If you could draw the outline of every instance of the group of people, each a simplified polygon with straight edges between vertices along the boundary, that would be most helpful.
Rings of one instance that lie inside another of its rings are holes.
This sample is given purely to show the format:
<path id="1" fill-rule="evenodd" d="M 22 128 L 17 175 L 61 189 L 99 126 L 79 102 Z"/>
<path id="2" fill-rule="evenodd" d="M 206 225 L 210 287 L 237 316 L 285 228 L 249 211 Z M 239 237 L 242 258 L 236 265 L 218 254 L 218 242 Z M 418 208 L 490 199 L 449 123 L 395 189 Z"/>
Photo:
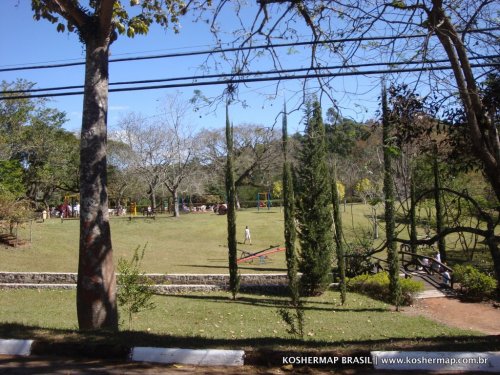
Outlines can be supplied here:
<path id="1" fill-rule="evenodd" d="M 64 218 L 75 217 L 79 217 L 80 215 L 80 205 L 77 201 L 72 205 L 65 202 L 57 206 L 53 206 L 49 208 L 50 217 L 59 217 Z"/>
<path id="2" fill-rule="evenodd" d="M 446 268 L 442 267 L 442 264 L 446 265 L 441 262 L 441 256 L 438 250 L 434 255 L 433 259 L 429 261 L 428 257 L 422 258 L 422 265 L 430 270 L 431 274 L 440 273 L 442 278 L 445 285 L 450 286 L 451 284 L 451 276 L 449 270 Z"/>

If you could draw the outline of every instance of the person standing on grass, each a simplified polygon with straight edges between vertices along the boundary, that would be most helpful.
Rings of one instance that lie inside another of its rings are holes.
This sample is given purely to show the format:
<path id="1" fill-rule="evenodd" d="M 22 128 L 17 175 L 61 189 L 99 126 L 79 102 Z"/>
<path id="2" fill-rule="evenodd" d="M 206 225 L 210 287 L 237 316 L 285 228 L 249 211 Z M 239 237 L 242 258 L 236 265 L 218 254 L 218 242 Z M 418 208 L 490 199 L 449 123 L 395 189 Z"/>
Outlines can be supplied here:
<path id="1" fill-rule="evenodd" d="M 250 231 L 248 226 L 246 226 L 245 231 L 245 238 L 244 243 L 245 245 L 248 239 L 250 246 L 251 244 L 251 236 Z"/>

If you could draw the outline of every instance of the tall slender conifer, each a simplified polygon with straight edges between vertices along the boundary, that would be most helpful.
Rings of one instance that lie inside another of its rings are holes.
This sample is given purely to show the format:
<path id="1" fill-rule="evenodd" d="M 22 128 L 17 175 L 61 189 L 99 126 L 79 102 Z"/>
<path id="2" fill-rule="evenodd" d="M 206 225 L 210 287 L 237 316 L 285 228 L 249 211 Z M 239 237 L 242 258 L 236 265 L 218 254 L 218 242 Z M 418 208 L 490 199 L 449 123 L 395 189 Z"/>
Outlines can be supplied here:
<path id="1" fill-rule="evenodd" d="M 286 105 L 284 105 L 282 128 L 282 147 L 284 160 L 283 167 L 283 195 L 284 217 L 284 232 L 288 280 L 288 289 L 290 297 L 290 307 L 294 309 L 294 316 L 286 309 L 281 309 L 280 314 L 290 327 L 289 332 L 303 337 L 304 316 L 303 305 L 300 296 L 300 287 L 297 272 L 297 259 L 295 245 L 296 239 L 295 216 L 295 206 L 294 185 L 291 162 L 288 159 L 288 139 L 287 124 Z"/>
<path id="2" fill-rule="evenodd" d="M 298 298 L 297 262 L 295 246 L 296 237 L 295 220 L 295 199 L 291 164 L 288 158 L 288 142 L 287 123 L 286 106 L 284 106 L 284 112 L 282 126 L 282 142 L 284 162 L 283 165 L 283 194 L 284 216 L 284 233 L 286 252 L 287 271 L 288 275 L 290 293 L 293 301 Z"/>
<path id="3" fill-rule="evenodd" d="M 230 279 L 229 282 L 229 287 L 234 300 L 239 290 L 239 283 L 240 279 L 238 271 L 237 258 L 236 220 L 236 197 L 233 166 L 233 128 L 229 121 L 228 106 L 226 106 L 226 135 L 227 151 L 226 170 L 225 183 L 228 208 L 227 212 L 228 244 L 229 272 Z"/>
<path id="4" fill-rule="evenodd" d="M 398 310 L 401 298 L 401 288 L 399 280 L 399 262 L 396 244 L 394 240 L 395 236 L 395 225 L 394 206 L 395 196 L 392 172 L 392 168 L 393 148 L 391 144 L 391 120 L 387 102 L 387 95 L 385 83 L 382 90 L 382 114 L 383 136 L 384 176 L 385 213 L 387 250 L 387 259 L 389 264 L 390 294 L 392 302 Z"/>
<path id="5" fill-rule="evenodd" d="M 316 101 L 313 103 L 309 103 L 306 108 L 306 129 L 301 151 L 299 155 L 299 166 L 297 170 L 297 208 L 298 233 L 301 249 L 300 254 L 299 269 L 302 273 L 301 286 L 303 293 L 307 295 L 318 295 L 323 293 L 331 282 L 332 255 L 333 249 L 331 200 L 329 174 L 326 158 L 326 146 L 325 129 L 322 118 L 320 103 Z"/>
<path id="6" fill-rule="evenodd" d="M 336 251 L 339 274 L 339 288 L 341 296 L 341 303 L 344 304 L 346 300 L 346 286 L 345 277 L 346 265 L 344 253 L 342 218 L 340 211 L 340 200 L 337 186 L 336 169 L 336 163 L 334 159 L 333 163 L 333 167 L 331 179 L 331 186 L 335 231 L 334 235 L 336 247 Z"/>

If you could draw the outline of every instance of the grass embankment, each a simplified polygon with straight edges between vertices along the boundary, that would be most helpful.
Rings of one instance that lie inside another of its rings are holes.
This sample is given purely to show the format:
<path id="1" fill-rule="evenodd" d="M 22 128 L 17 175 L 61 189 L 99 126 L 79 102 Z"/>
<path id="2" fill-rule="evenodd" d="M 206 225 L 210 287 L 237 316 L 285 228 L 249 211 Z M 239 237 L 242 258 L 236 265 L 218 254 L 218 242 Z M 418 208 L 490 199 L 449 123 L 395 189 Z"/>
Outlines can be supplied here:
<path id="1" fill-rule="evenodd" d="M 483 339 L 480 334 L 448 327 L 424 318 L 393 311 L 388 305 L 357 294 L 349 294 L 346 306 L 340 306 L 338 292 L 328 292 L 320 297 L 309 298 L 305 307 L 305 337 L 301 339 L 292 337 L 287 333 L 287 328 L 277 313 L 278 305 L 285 300 L 281 297 L 243 294 L 235 301 L 230 300 L 228 293 L 200 293 L 175 296 L 155 296 L 156 309 L 137 314 L 130 332 L 126 321 L 122 326 L 123 333 L 93 337 L 89 340 L 111 344 L 195 347 L 261 348 L 284 350 L 303 350 L 308 349 L 325 350 L 357 348 L 369 349 L 393 347 L 397 345 L 432 345 L 444 342 L 457 344 L 461 342 L 480 343 Z M 68 291 L 0 290 L 0 338 L 17 337 L 41 338 L 45 340 L 88 341 L 89 337 L 76 334 L 75 292 Z"/>

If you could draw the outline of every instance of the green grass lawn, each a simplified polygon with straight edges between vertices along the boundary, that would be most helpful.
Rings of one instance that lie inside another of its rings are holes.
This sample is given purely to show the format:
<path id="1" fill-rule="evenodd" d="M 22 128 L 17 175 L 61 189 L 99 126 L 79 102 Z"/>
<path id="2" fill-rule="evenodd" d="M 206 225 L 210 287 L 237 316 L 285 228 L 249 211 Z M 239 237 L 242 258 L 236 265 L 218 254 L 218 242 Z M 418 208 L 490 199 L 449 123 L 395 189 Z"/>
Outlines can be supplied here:
<path id="1" fill-rule="evenodd" d="M 179 218 L 159 215 L 156 220 L 137 219 L 129 222 L 128 218 L 111 217 L 111 231 L 115 258 L 123 257 L 130 258 L 135 248 L 148 244 L 143 264 L 144 270 L 149 273 L 227 273 L 227 227 L 226 216 L 205 213 L 183 215 Z M 15 248 L 0 247 L 0 271 L 76 272 L 78 255 L 79 222 L 75 220 L 68 220 L 62 223 L 58 218 L 41 223 L 34 223 L 32 227 L 33 241 L 31 247 Z M 237 211 L 237 237 L 239 251 L 254 252 L 276 245 L 283 245 L 283 214 L 277 207 L 269 211 L 252 209 Z M 345 207 L 341 205 L 346 241 L 355 243 L 364 235 L 368 235 L 372 228 L 370 220 L 371 206 L 359 204 L 349 204 Z M 271 255 L 264 265 L 256 261 L 251 264 L 241 264 L 241 273 L 268 272 L 286 272 L 285 256 L 283 252 Z M 243 244 L 245 225 L 250 227 L 252 235 L 252 246 Z M 383 221 L 379 227 L 380 239 L 374 242 L 375 247 L 385 239 Z M 456 250 L 451 254 L 450 259 L 463 259 L 461 251 Z M 27 238 L 29 234 L 29 225 L 19 231 L 22 238 Z M 452 236 L 446 241 L 451 251 L 456 244 L 456 240 Z M 407 234 L 404 230 L 399 236 L 408 238 Z M 488 259 L 488 250 L 477 253 L 485 253 Z M 381 215 L 383 211 L 380 207 L 377 213 Z M 421 233 L 423 236 L 423 228 L 419 228 Z"/>
<path id="2" fill-rule="evenodd" d="M 92 336 L 91 340 L 104 341 L 113 344 L 195 347 L 209 347 L 294 349 L 354 347 L 373 349 L 393 348 L 396 342 L 412 348 L 428 348 L 435 344 L 443 351 L 450 345 L 491 349 L 491 342 L 481 334 L 447 327 L 424 318 L 395 312 L 388 305 L 357 294 L 349 294 L 346 306 L 339 306 L 339 295 L 335 292 L 327 292 L 323 296 L 308 299 L 306 306 L 305 337 L 301 339 L 290 336 L 277 311 L 285 297 L 241 294 L 237 301 L 231 301 L 227 293 L 205 293 L 194 293 L 172 296 L 155 296 L 156 309 L 138 314 L 134 319 L 131 331 L 126 321 L 120 333 Z M 112 218 L 111 225 L 115 258 L 132 256 L 134 249 L 148 244 L 143 264 L 144 271 L 152 273 L 227 273 L 226 217 L 212 214 L 188 214 L 176 219 L 171 217 L 159 217 L 155 220 Z M 75 291 L 21 290 L 0 290 L 0 337 L 37 338 L 56 340 L 88 341 L 90 336 L 77 333 Z M 77 272 L 79 221 L 62 221 L 55 219 L 33 225 L 33 245 L 25 248 L 0 248 L 0 271 Z M 237 213 L 238 249 L 252 253 L 272 246 L 283 245 L 283 216 L 279 209 L 257 211 L 250 208 Z M 348 241 L 352 241 L 363 232 L 370 230 L 370 207 L 362 205 L 348 206 L 343 215 Z M 242 273 L 263 272 L 286 272 L 284 252 L 274 254 L 263 264 L 245 264 L 240 267 Z M 242 245 L 245 225 L 251 228 L 253 245 Z M 353 230 L 352 223 L 358 228 Z"/>
<path id="3" fill-rule="evenodd" d="M 115 258 L 122 257 L 130 258 L 135 248 L 148 244 L 143 264 L 144 271 L 153 273 L 227 273 L 227 227 L 226 216 L 205 213 L 183 215 L 179 218 L 160 216 L 155 220 L 138 219 L 131 221 L 126 218 L 111 218 L 112 240 Z M 0 248 L 0 271 L 8 271 L 76 272 L 78 256 L 79 224 L 78 220 L 68 220 L 62 223 L 58 218 L 41 223 L 33 224 L 33 242 L 31 247 L 14 249 Z M 238 241 L 243 242 L 245 225 L 250 226 L 252 234 L 252 245 L 239 244 L 239 249 L 249 252 L 255 252 L 273 245 L 283 245 L 283 216 L 278 209 L 270 211 L 259 211 L 253 210 L 239 211 L 237 217 Z M 280 272 L 286 269 L 284 253 L 278 253 L 261 265 L 257 263 L 241 266 L 241 272 L 248 273 L 261 271 L 270 272 Z"/>
<path id="4" fill-rule="evenodd" d="M 243 348 L 268 347 L 275 349 L 307 348 L 326 349 L 346 345 L 362 345 L 369 348 L 385 343 L 401 340 L 416 342 L 438 340 L 444 338 L 473 338 L 482 334 L 447 327 L 424 318 L 393 311 L 388 305 L 357 294 L 349 294 L 347 305 L 340 306 L 338 292 L 328 292 L 320 297 L 309 298 L 305 307 L 305 335 L 303 339 L 291 337 L 287 332 L 287 328 L 277 312 L 279 304 L 285 301 L 283 297 L 243 294 L 235 301 L 230 300 L 228 293 L 219 292 L 206 294 L 198 293 L 173 296 L 154 296 L 155 310 L 139 313 L 133 320 L 132 331 L 146 335 L 135 339 L 141 341 L 135 344 L 152 344 L 164 346 L 181 345 L 185 347 L 239 347 Z M 44 331 L 47 336 L 57 336 L 57 331 L 65 331 L 69 334 L 77 328 L 74 291 L 0 290 L 0 337 L 19 336 L 12 327 L 31 327 L 27 331 L 34 329 Z M 128 331 L 128 323 L 124 322 L 121 329 Z"/>

